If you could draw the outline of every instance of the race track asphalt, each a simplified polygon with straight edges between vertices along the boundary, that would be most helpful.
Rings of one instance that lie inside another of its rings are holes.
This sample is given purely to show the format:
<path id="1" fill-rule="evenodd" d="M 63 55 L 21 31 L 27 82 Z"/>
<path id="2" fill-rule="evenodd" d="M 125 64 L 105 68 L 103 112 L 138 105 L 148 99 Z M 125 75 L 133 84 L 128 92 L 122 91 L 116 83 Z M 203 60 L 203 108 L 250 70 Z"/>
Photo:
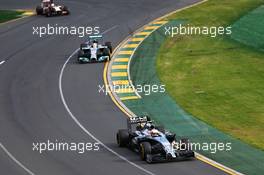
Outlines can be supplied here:
<path id="1" fill-rule="evenodd" d="M 71 117 L 63 104 L 59 88 L 59 78 L 63 64 L 85 39 L 74 36 L 59 35 L 47 36 L 41 38 L 32 34 L 32 27 L 52 25 L 65 26 L 99 26 L 101 31 L 106 31 L 105 40 L 112 41 L 114 47 L 135 30 L 154 19 L 174 10 L 192 4 L 199 0 L 77 0 L 66 0 L 61 2 L 65 3 L 71 10 L 72 14 L 68 16 L 48 18 L 40 16 L 33 16 L 9 23 L 0 26 L 0 62 L 5 61 L 0 67 L 0 141 L 7 150 L 21 163 L 32 172 L 37 175 L 85 175 L 92 174 L 101 175 L 105 174 L 118 175 L 124 174 L 128 175 L 147 174 L 146 172 L 121 159 L 101 146 L 99 151 L 93 151 L 82 154 L 69 151 L 39 153 L 32 150 L 32 142 L 60 141 L 69 142 L 96 142 L 81 129 Z M 111 149 L 137 165 L 154 174 L 209 175 L 219 175 L 225 173 L 209 165 L 197 160 L 169 163 L 156 164 L 150 165 L 140 160 L 138 155 L 126 149 L 118 148 L 115 142 L 115 134 L 117 129 L 126 127 L 126 116 L 115 106 L 110 97 L 98 92 L 98 85 L 103 85 L 103 74 L 104 64 L 77 64 L 75 54 L 66 66 L 62 76 L 62 88 L 64 97 L 71 112 L 86 129 Z M 0 175 L 22 175 L 29 174 L 7 155 L 6 151 L 0 148 Z M 30 9 L 35 7 L 39 1 L 27 0 L 0 0 L 0 9 L 20 9 L 25 8 Z"/>

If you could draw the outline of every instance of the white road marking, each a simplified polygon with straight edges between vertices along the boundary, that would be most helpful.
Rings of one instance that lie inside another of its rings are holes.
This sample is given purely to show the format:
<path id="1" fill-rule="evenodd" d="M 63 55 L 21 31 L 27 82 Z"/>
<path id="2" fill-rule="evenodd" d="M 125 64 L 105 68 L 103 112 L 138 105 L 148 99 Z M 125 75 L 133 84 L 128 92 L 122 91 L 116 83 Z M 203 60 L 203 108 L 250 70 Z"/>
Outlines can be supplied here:
<path id="1" fill-rule="evenodd" d="M 18 165 L 22 168 L 30 175 L 35 175 L 33 172 L 26 167 L 12 155 L 2 144 L 1 142 L 0 145 L 0 146 L 3 150 L 10 158 L 11 159 Z"/>
<path id="2" fill-rule="evenodd" d="M 155 175 L 155 174 L 136 164 L 130 161 L 126 158 L 123 156 L 119 154 L 109 147 L 103 143 L 91 133 L 86 129 L 74 115 L 69 108 L 64 97 L 63 91 L 62 88 L 62 79 L 64 71 L 65 68 L 70 59 L 77 53 L 79 49 L 76 49 L 68 58 L 62 67 L 60 72 L 59 79 L 59 88 L 61 99 L 66 110 L 70 116 L 79 127 L 88 135 L 93 139 L 100 144 L 107 150 L 115 155 L 126 162 L 133 166 L 150 175 Z M 103 34 L 104 34 L 117 27 L 114 26 L 107 30 L 102 33 Z"/>
<path id="3" fill-rule="evenodd" d="M 5 61 L 1 61 L 0 64 L 1 65 L 5 63 Z"/>
<path id="4" fill-rule="evenodd" d="M 110 31 L 118 27 L 118 25 L 116 25 L 104 31 L 102 34 L 108 33 Z"/>

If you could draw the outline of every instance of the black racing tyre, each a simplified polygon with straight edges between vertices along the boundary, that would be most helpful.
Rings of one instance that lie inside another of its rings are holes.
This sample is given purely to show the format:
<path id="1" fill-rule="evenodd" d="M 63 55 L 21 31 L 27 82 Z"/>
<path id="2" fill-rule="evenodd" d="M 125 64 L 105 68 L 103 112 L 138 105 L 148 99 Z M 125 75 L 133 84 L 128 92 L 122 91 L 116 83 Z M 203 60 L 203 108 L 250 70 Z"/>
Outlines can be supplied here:
<path id="1" fill-rule="evenodd" d="M 140 154 L 141 160 L 145 160 L 144 161 L 147 159 L 147 155 L 150 155 L 151 153 L 151 144 L 148 142 L 144 142 L 140 143 Z"/>
<path id="2" fill-rule="evenodd" d="M 110 51 L 110 55 L 113 51 L 113 50 L 111 42 L 105 42 L 105 47 L 106 45 L 109 49 Z"/>
<path id="3" fill-rule="evenodd" d="M 42 15 L 43 13 L 43 8 L 41 6 L 37 6 L 36 9 L 36 14 L 38 15 Z"/>
<path id="4" fill-rule="evenodd" d="M 111 60 L 111 58 L 110 49 L 108 48 L 104 48 L 103 50 L 103 54 L 104 56 L 108 56 L 109 58 L 108 62 L 109 61 Z"/>
<path id="5" fill-rule="evenodd" d="M 63 11 L 67 13 L 64 15 L 69 15 L 70 13 L 70 12 L 67 6 L 63 6 L 62 8 L 62 12 Z"/>
<path id="6" fill-rule="evenodd" d="M 49 7 L 46 11 L 46 17 L 50 17 L 55 13 L 55 9 L 51 7 Z"/>
<path id="7" fill-rule="evenodd" d="M 129 141 L 129 133 L 127 129 L 121 129 L 119 130 L 118 131 L 118 132 L 116 136 L 117 142 L 117 143 L 119 146 L 120 147 L 126 147 L 128 145 Z"/>
<path id="8" fill-rule="evenodd" d="M 102 51 L 104 56 L 109 56 L 110 54 L 110 50 L 108 48 L 104 48 Z"/>
<path id="9" fill-rule="evenodd" d="M 64 13 L 61 11 L 60 11 L 56 13 L 58 14 L 56 15 L 60 16 Z"/>
<path id="10" fill-rule="evenodd" d="M 79 58 L 79 57 L 83 56 L 83 52 L 80 50 L 79 49 L 77 57 Z"/>
<path id="11" fill-rule="evenodd" d="M 51 11 L 49 9 L 46 14 L 46 17 L 51 17 L 52 15 Z"/>
<path id="12" fill-rule="evenodd" d="M 81 45 L 80 43 L 80 50 L 83 48 L 87 47 L 87 44 L 86 43 L 82 43 Z"/>

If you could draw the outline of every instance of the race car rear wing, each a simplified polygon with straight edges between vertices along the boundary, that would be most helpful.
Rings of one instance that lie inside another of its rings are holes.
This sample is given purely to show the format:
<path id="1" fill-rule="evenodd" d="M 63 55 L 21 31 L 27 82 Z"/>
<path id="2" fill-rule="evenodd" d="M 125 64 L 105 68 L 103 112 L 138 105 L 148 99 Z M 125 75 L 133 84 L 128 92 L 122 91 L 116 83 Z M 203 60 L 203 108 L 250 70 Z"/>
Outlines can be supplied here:
<path id="1" fill-rule="evenodd" d="M 132 125 L 139 124 L 143 123 L 152 122 L 148 116 L 140 116 L 138 117 L 131 117 L 127 119 L 127 127 L 130 131 L 132 129 Z"/>

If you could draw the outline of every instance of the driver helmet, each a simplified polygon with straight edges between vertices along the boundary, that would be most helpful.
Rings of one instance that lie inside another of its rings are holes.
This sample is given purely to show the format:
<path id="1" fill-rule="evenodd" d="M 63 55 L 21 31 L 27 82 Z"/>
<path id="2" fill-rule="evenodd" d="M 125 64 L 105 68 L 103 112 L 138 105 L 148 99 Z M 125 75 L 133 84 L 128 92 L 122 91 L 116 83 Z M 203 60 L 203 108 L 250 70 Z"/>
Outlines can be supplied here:
<path id="1" fill-rule="evenodd" d="M 150 129 L 151 125 L 150 123 L 146 123 L 145 127 L 148 129 Z"/>
<path id="2" fill-rule="evenodd" d="M 146 126 L 147 129 L 151 130 L 155 128 L 155 126 L 153 124 L 149 123 L 147 123 Z"/>
<path id="3" fill-rule="evenodd" d="M 151 132 L 151 136 L 159 136 L 159 131 L 156 129 L 152 129 Z"/>
<path id="4" fill-rule="evenodd" d="M 144 127 L 144 123 L 138 123 L 136 127 L 137 130 L 142 130 Z"/>
<path id="5" fill-rule="evenodd" d="M 92 44 L 93 48 L 97 48 L 98 44 L 98 41 L 97 40 L 93 40 Z"/>

